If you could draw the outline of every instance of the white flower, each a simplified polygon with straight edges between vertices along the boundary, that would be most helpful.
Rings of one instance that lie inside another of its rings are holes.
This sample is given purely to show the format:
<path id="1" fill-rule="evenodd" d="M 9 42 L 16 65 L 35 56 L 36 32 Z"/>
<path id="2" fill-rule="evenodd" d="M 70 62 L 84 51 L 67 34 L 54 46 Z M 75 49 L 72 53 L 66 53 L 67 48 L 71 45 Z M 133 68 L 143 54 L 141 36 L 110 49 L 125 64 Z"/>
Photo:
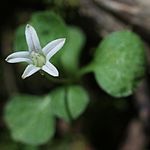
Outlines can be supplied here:
<path id="1" fill-rule="evenodd" d="M 65 42 L 65 38 L 55 39 L 57 40 L 52 41 L 49 43 L 42 49 L 40 44 L 39 39 L 35 30 L 31 25 L 27 24 L 26 26 L 25 33 L 27 43 L 29 51 L 22 51 L 13 53 L 9 55 L 6 59 L 7 62 L 11 63 L 26 62 L 29 64 L 26 68 L 22 76 L 23 79 L 30 76 L 36 72 L 40 70 L 42 70 L 49 74 L 53 76 L 57 76 L 59 75 L 58 71 L 54 65 L 49 62 L 52 56 L 62 48 Z"/>

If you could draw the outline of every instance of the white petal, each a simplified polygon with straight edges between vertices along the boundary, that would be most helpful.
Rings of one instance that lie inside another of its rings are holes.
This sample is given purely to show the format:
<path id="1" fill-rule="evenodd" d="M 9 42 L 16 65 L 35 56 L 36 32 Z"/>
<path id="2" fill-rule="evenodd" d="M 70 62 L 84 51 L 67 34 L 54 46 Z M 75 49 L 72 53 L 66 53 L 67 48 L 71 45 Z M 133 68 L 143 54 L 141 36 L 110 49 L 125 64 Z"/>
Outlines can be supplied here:
<path id="1" fill-rule="evenodd" d="M 9 55 L 5 60 L 10 63 L 14 63 L 23 62 L 32 63 L 32 62 L 29 57 L 29 52 L 28 51 L 25 51 L 21 52 L 16 52 Z"/>
<path id="2" fill-rule="evenodd" d="M 42 71 L 43 70 L 49 74 L 53 76 L 59 76 L 59 75 L 58 71 L 54 65 L 49 62 L 45 62 L 47 63 L 42 67 Z"/>
<path id="3" fill-rule="evenodd" d="M 26 37 L 26 40 L 28 45 L 29 51 L 33 51 L 37 52 L 41 51 L 41 46 L 39 40 L 39 39 L 35 30 L 31 25 L 27 24 L 26 27 L 25 33 Z"/>
<path id="4" fill-rule="evenodd" d="M 23 79 L 25 79 L 25 78 L 30 76 L 40 70 L 40 68 L 39 67 L 35 67 L 35 66 L 31 64 L 27 66 L 22 76 Z"/>
<path id="5" fill-rule="evenodd" d="M 58 51 L 62 48 L 65 42 L 65 38 L 60 38 L 62 39 L 57 39 L 53 41 L 52 41 L 45 46 L 42 50 L 45 55 L 45 57 L 46 55 L 48 60 Z"/>

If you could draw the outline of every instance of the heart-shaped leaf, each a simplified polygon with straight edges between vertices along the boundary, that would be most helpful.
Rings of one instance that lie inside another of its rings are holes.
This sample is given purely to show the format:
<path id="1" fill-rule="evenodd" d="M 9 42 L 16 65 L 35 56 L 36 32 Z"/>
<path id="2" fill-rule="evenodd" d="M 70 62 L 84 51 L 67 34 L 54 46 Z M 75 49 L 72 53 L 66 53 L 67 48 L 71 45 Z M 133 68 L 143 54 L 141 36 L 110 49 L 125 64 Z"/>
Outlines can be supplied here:
<path id="1" fill-rule="evenodd" d="M 60 118 L 64 119 L 66 121 L 70 121 L 72 119 L 76 119 L 79 115 L 83 113 L 83 112 L 87 106 L 89 101 L 89 98 L 87 93 L 81 86 L 73 85 L 72 86 L 64 87 L 59 88 L 55 90 L 51 93 L 51 99 L 52 99 L 51 103 L 52 109 L 54 114 Z"/>

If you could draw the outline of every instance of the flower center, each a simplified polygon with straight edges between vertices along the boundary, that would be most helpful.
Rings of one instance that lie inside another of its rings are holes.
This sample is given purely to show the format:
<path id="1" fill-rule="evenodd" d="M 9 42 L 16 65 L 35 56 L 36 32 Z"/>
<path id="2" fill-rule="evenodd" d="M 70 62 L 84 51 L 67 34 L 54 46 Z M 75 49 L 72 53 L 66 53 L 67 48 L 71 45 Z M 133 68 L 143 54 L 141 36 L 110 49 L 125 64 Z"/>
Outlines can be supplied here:
<path id="1" fill-rule="evenodd" d="M 36 52 L 32 52 L 31 54 L 31 58 L 34 66 L 35 65 L 37 67 L 43 67 L 41 66 L 45 65 L 46 61 L 46 59 L 44 55 Z"/>

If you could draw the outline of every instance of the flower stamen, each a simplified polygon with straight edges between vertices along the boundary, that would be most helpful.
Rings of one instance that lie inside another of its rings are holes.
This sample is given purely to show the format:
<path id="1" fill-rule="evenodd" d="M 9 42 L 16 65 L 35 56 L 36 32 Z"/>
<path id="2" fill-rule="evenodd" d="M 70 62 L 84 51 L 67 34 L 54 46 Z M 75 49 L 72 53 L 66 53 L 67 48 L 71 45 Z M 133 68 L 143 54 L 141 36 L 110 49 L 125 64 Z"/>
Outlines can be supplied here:
<path id="1" fill-rule="evenodd" d="M 33 63 L 33 65 L 37 66 L 35 67 L 40 67 L 41 68 L 46 62 L 46 57 L 42 54 L 32 51 L 31 54 L 31 59 Z"/>

